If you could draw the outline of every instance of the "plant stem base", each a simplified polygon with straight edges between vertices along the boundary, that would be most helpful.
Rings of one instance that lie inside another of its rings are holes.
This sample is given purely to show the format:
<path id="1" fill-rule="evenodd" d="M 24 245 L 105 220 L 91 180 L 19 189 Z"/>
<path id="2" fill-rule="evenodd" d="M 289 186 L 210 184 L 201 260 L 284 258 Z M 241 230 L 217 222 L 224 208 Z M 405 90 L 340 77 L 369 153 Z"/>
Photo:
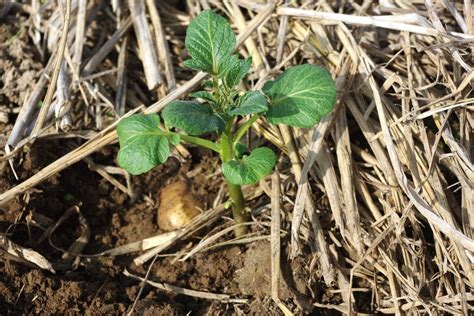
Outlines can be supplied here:
<path id="1" fill-rule="evenodd" d="M 246 210 L 245 206 L 245 202 L 242 191 L 241 186 L 232 184 L 228 182 L 227 183 L 229 195 L 232 200 L 232 205 L 233 217 L 236 224 L 239 224 L 247 222 L 250 220 L 250 214 Z M 234 232 L 235 232 L 236 237 L 240 237 L 248 233 L 248 226 L 242 225 L 235 228 Z"/>

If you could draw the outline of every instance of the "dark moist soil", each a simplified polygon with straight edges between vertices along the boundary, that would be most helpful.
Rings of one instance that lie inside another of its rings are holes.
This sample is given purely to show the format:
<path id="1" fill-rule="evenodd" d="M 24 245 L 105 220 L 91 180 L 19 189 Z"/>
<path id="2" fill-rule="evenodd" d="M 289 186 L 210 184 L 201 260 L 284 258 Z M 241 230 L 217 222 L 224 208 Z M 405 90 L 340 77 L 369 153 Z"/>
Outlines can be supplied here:
<path id="1" fill-rule="evenodd" d="M 130 198 L 90 169 L 82 161 L 41 184 L 22 201 L 18 199 L 0 207 L 0 230 L 11 240 L 19 245 L 36 250 L 53 263 L 66 263 L 61 258 L 62 252 L 54 249 L 47 240 L 37 246 L 29 241 L 37 241 L 43 232 L 33 226 L 29 231 L 26 222 L 27 214 L 38 213 L 56 221 L 73 205 L 80 205 L 81 212 L 90 226 L 91 238 L 82 253 L 93 254 L 121 245 L 153 236 L 161 232 L 157 224 L 156 211 L 158 202 L 156 198 L 161 187 L 184 176 L 191 168 L 200 168 L 203 172 L 192 178 L 194 194 L 205 204 L 210 204 L 221 183 L 220 177 L 205 177 L 215 172 L 214 158 L 203 155 L 200 162 L 181 166 L 173 159 L 144 176 L 133 178 L 135 192 L 138 197 L 134 203 L 130 203 Z M 270 293 L 270 247 L 268 242 L 257 242 L 246 246 L 231 246 L 196 255 L 185 262 L 173 262 L 173 257 L 160 257 L 153 266 L 150 279 L 156 281 L 195 290 L 228 294 L 240 298 L 250 298 L 249 304 L 236 305 L 172 294 L 146 286 L 136 307 L 137 312 L 149 315 L 222 314 L 236 314 L 237 310 L 260 315 L 278 313 L 268 297 Z M 94 259 L 82 259 L 75 270 L 70 267 L 62 270 L 59 264 L 55 274 L 2 258 L 0 262 L 0 315 L 33 313 L 60 314 L 67 312 L 82 314 L 124 314 L 135 300 L 140 287 L 138 282 L 123 275 L 124 269 L 141 276 L 145 275 L 147 269 L 133 265 L 132 261 L 135 256 L 126 255 L 117 257 L 101 257 Z M 65 153 L 57 148 L 66 148 L 64 141 L 37 142 L 16 171 L 22 180 L 39 171 L 42 166 Z M 73 215 L 55 231 L 50 242 L 59 248 L 66 249 L 80 235 L 80 224 Z M 17 182 L 8 168 L 4 165 L 0 182 L 0 191 L 5 191 Z M 110 158 L 115 155 L 115 148 L 108 148 L 92 156 L 96 163 L 111 163 Z M 169 251 L 184 249 L 190 242 L 198 242 L 198 235 L 177 245 Z M 291 297 L 288 288 L 282 286 L 281 297 L 286 300 Z"/>

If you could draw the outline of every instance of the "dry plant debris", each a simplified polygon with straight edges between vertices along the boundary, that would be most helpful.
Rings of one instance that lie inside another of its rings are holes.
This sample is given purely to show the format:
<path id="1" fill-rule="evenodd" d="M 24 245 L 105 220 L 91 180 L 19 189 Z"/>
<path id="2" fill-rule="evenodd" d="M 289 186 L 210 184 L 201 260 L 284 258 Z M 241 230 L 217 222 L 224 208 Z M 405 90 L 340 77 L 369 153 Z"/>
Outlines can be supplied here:
<path id="1" fill-rule="evenodd" d="M 336 82 L 338 97 L 336 109 L 315 128 L 306 130 L 272 126 L 262 119 L 247 138 L 248 142 L 270 142 L 281 152 L 277 177 L 246 189 L 245 194 L 258 202 L 264 192 L 272 199 L 271 214 L 253 208 L 254 220 L 250 236 L 241 240 L 226 240 L 233 228 L 221 216 L 227 212 L 222 201 L 217 201 L 214 208 L 195 217 L 188 226 L 150 246 L 137 240 L 130 249 L 121 248 L 117 253 L 148 250 L 134 261 L 142 265 L 169 248 L 190 236 L 200 236 L 204 239 L 191 250 L 173 248 L 178 259 L 191 258 L 198 253 L 225 246 L 269 238 L 271 229 L 273 300 L 284 314 L 333 310 L 348 314 L 357 312 L 392 314 L 473 314 L 474 260 L 474 164 L 473 126 L 474 38 L 473 6 L 471 1 L 394 0 L 376 1 L 286 1 L 268 2 L 247 0 L 225 1 L 199 0 L 175 1 L 114 1 L 110 4 L 97 1 L 67 0 L 24 3 L 9 2 L 0 5 L 0 18 L 12 23 L 23 23 L 17 34 L 8 34 L 8 25 L 0 25 L 0 139 L 4 154 L 0 157 L 1 181 L 0 204 L 28 202 L 31 197 L 41 199 L 41 192 L 34 189 L 90 155 L 116 142 L 115 126 L 120 118 L 135 112 L 157 113 L 172 100 L 183 98 L 206 77 L 202 72 L 193 77 L 183 70 L 185 29 L 192 19 L 203 9 L 212 9 L 227 17 L 238 35 L 239 54 L 252 57 L 253 65 L 247 88 L 257 88 L 289 67 L 304 63 L 314 63 L 329 69 Z M 53 139 L 62 139 L 75 148 L 26 177 L 18 172 L 28 148 L 39 146 Z M 32 78 L 9 54 L 20 43 L 16 37 L 24 37 L 36 47 L 35 56 L 41 56 L 42 71 Z M 115 187 L 133 197 L 132 182 L 112 165 L 96 164 L 93 154 L 86 163 Z M 287 274 L 295 276 L 298 272 L 308 276 L 305 286 L 293 286 L 293 298 L 281 302 L 275 287 Z M 210 294 L 211 299 L 221 299 L 239 312 L 243 301 L 220 294 Z M 208 291 L 193 292 L 154 282 L 159 288 L 201 297 Z M 20 78 L 29 81 L 12 84 L 11 79 Z M 178 147 L 177 157 L 187 151 Z M 280 255 L 283 265 L 275 262 Z M 203 228 L 210 230 L 203 238 Z"/>

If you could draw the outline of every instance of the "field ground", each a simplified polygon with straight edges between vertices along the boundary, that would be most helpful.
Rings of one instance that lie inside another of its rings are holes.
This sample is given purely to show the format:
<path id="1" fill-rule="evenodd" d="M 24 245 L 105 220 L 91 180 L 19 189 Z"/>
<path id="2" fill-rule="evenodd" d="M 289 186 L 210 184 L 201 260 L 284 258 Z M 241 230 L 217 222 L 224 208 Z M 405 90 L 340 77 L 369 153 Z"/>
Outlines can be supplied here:
<path id="1" fill-rule="evenodd" d="M 370 314 L 473 314 L 474 213 L 473 120 L 474 8 L 470 1 L 281 1 L 277 2 L 188 0 L 158 1 L 123 1 L 115 8 L 109 2 L 72 0 L 69 30 L 63 28 L 63 11 L 68 1 L 38 1 L 0 4 L 0 146 L 3 150 L 0 165 L 0 314 L 59 314 L 230 315 L 327 314 L 356 312 Z M 241 239 L 233 238 L 231 213 L 224 208 L 227 198 L 217 156 L 188 145 L 176 147 L 167 163 L 142 176 L 129 176 L 115 163 L 118 146 L 113 124 L 129 110 L 158 112 L 173 98 L 186 98 L 189 92 L 199 89 L 200 77 L 182 65 L 187 56 L 184 45 L 186 27 L 198 12 L 209 7 L 228 19 L 236 33 L 246 39 L 237 50 L 253 60 L 252 70 L 242 88 L 251 89 L 292 65 L 311 63 L 328 68 L 336 82 L 338 97 L 335 110 L 314 129 L 298 129 L 273 126 L 261 118 L 246 138 L 249 147 L 265 144 L 279 154 L 275 174 L 244 190 L 252 213 L 251 233 Z M 133 249 L 116 248 L 164 233 L 157 224 L 157 209 L 160 204 L 160 192 L 171 183 L 189 183 L 188 190 L 204 211 L 183 229 L 143 251 L 136 243 Z M 149 49 L 158 57 L 156 67 L 162 83 L 145 78 L 142 60 L 146 59 L 137 42 L 136 33 L 147 31 L 152 35 Z M 38 138 L 30 136 L 43 107 L 55 109 L 40 126 Z M 136 14 L 144 23 L 141 28 L 129 20 L 130 11 L 139 12 L 142 4 L 146 14 Z M 66 53 L 59 50 L 63 35 L 67 34 Z M 45 95 L 50 86 L 55 92 L 50 103 Z M 145 285 L 138 278 L 145 278 L 152 283 Z M 309 187 L 306 197 L 301 188 Z M 139 261 L 152 250 L 147 260 Z"/>

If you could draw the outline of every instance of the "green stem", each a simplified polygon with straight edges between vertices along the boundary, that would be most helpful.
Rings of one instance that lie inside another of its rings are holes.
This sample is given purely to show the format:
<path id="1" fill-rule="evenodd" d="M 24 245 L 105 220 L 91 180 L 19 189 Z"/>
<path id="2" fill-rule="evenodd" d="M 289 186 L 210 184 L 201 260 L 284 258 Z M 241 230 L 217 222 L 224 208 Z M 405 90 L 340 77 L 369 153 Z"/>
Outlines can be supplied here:
<path id="1" fill-rule="evenodd" d="M 245 202 L 242 190 L 240 185 L 236 185 L 226 181 L 228 190 L 229 196 L 232 200 L 232 207 L 233 217 L 236 224 L 241 224 L 249 221 L 250 219 L 249 213 L 246 210 L 245 206 Z M 248 232 L 248 226 L 241 225 L 234 228 L 234 232 L 237 238 L 246 235 Z"/>
<path id="2" fill-rule="evenodd" d="M 235 135 L 234 142 L 233 141 L 234 146 L 236 145 L 245 134 L 248 130 L 259 117 L 259 115 L 255 115 L 252 117 L 243 124 L 242 125 L 237 131 Z"/>
<path id="3" fill-rule="evenodd" d="M 239 224 L 249 221 L 250 217 L 248 213 L 245 208 L 245 202 L 242 191 L 241 186 L 233 184 L 226 180 L 229 196 L 232 201 L 232 205 L 233 217 L 236 223 Z M 223 163 L 228 162 L 234 158 L 233 146 L 233 142 L 231 134 L 232 121 L 227 127 L 221 138 L 221 159 Z M 248 228 L 247 226 L 237 226 L 234 231 L 237 238 L 247 234 Z"/>
<path id="4" fill-rule="evenodd" d="M 222 152 L 221 151 L 220 145 L 205 139 L 200 138 L 198 137 L 181 134 L 177 133 L 169 132 L 168 131 L 169 135 L 178 135 L 182 141 L 183 141 L 187 143 L 197 145 L 214 151 L 218 153 Z"/>

